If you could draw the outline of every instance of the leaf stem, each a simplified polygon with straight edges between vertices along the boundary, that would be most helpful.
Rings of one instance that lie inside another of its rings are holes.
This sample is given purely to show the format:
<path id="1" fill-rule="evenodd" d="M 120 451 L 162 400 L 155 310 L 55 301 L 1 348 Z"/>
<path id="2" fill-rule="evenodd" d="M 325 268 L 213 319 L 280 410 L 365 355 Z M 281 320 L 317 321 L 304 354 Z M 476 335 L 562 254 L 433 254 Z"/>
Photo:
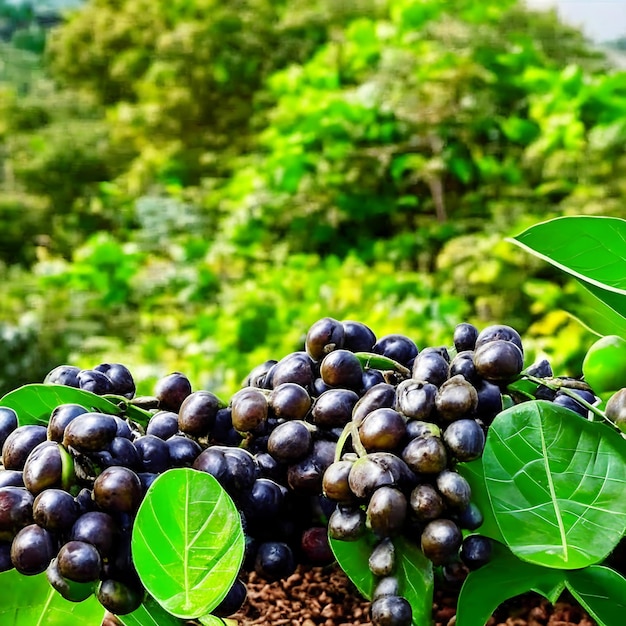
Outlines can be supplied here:
<path id="1" fill-rule="evenodd" d="M 573 399 L 595 415 L 607 422 L 615 428 L 615 424 L 607 417 L 605 413 L 592 404 L 588 402 L 575 392 L 573 387 L 557 378 L 544 379 L 535 377 L 530 375 L 524 375 L 524 378 L 553 390 L 558 391 Z"/>

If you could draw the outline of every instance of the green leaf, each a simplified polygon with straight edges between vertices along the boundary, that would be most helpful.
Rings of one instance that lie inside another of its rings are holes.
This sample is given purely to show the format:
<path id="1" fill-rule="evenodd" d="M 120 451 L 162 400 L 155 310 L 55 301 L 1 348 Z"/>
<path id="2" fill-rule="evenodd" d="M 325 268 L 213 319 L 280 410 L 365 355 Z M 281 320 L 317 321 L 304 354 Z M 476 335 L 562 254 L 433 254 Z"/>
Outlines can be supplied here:
<path id="1" fill-rule="evenodd" d="M 0 574 L 0 623 L 4 626 L 66 626 L 70 624 L 80 624 L 86 626 L 100 626 L 104 615 L 104 609 L 93 595 L 82 602 L 78 603 L 67 601 L 51 587 L 44 573 L 34 576 L 27 576 L 20 574 L 14 569 Z"/>
<path id="2" fill-rule="evenodd" d="M 500 413 L 491 424 L 482 458 L 486 484 L 495 517 L 505 542 L 519 558 L 544 566 L 567 569 L 581 568 L 601 561 L 615 546 L 626 530 L 626 500 L 622 497 L 626 484 L 626 442 L 617 432 L 605 424 L 587 421 L 565 408 L 540 400 L 522 403 Z"/>
<path id="3" fill-rule="evenodd" d="M 186 621 L 170 614 L 151 597 L 149 596 L 138 609 L 129 614 L 116 616 L 119 621 L 126 626 L 184 626 Z"/>
<path id="4" fill-rule="evenodd" d="M 626 224 L 626 220 L 618 218 L 595 216 L 571 216 L 557 218 L 534 225 L 515 237 L 507 239 L 576 278 L 595 296 L 622 317 L 626 317 Z"/>
<path id="5" fill-rule="evenodd" d="M 610 335 L 617 335 L 626 337 L 626 318 L 618 313 L 607 304 L 595 295 L 580 282 L 580 293 L 582 302 L 576 306 L 575 312 L 568 312 L 580 323 L 591 332 L 599 336 Z"/>
<path id="6" fill-rule="evenodd" d="M 494 542 L 492 557 L 489 563 L 470 573 L 464 582 L 458 597 L 456 626 L 484 626 L 498 606 L 510 598 L 531 591 L 541 594 L 554 604 L 565 587 L 565 572 L 528 563 L 520 560 L 501 544 Z"/>
<path id="7" fill-rule="evenodd" d="M 411 604 L 413 615 L 413 625 L 422 626 L 431 622 L 434 583 L 432 563 L 424 556 L 420 548 L 413 543 L 402 537 L 395 537 L 393 541 L 398 561 L 397 570 L 401 593 Z M 376 544 L 376 538 L 371 532 L 367 532 L 363 537 L 355 541 L 342 541 L 330 539 L 331 548 L 340 566 L 365 598 L 371 599 L 375 583 L 375 578 L 369 569 L 368 561 L 372 550 Z"/>
<path id="8" fill-rule="evenodd" d="M 188 468 L 171 469 L 158 477 L 150 487 L 138 511 L 133 529 L 131 546 L 135 566 L 146 589 L 167 611 L 178 617 L 192 618 L 209 614 L 223 599 L 232 585 L 241 566 L 244 554 L 244 538 L 240 516 L 232 500 L 212 475 Z"/>
<path id="9" fill-rule="evenodd" d="M 58 405 L 66 403 L 73 403 L 78 404 L 90 410 L 103 412 L 118 415 L 121 411 L 115 404 L 102 397 L 87 391 L 63 385 L 34 383 L 22 386 L 4 395 L 0 400 L 0 406 L 5 406 L 14 409 L 18 416 L 19 425 L 36 424 L 47 425 L 51 413 Z"/>
<path id="10" fill-rule="evenodd" d="M 611 626 L 624 623 L 624 617 L 626 610 L 626 579 L 617 572 L 607 567 L 595 565 L 584 569 L 568 572 L 566 584 L 573 595 L 600 626 Z"/>

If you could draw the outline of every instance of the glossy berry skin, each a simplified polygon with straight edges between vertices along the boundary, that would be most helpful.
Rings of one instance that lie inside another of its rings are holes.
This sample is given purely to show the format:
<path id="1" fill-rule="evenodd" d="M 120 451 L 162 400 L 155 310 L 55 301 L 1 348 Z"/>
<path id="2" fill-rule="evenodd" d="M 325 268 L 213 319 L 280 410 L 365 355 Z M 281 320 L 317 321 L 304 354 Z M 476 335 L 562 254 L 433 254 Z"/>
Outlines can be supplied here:
<path id="1" fill-rule="evenodd" d="M 154 394 L 159 402 L 159 407 L 165 410 L 172 411 L 177 413 L 186 397 L 192 393 L 192 387 L 190 381 L 183 373 L 178 372 L 174 372 L 159 379 L 156 384 Z"/>
<path id="2" fill-rule="evenodd" d="M 278 425 L 272 432 L 268 438 L 267 447 L 268 452 L 277 460 L 288 463 L 298 460 L 306 456 L 310 449 L 312 444 L 312 437 L 310 428 L 303 420 L 291 420 Z"/>
<path id="3" fill-rule="evenodd" d="M 44 441 L 33 449 L 26 460 L 23 471 L 23 479 L 25 485 L 33 495 L 37 495 L 45 489 L 63 486 L 64 479 L 63 474 L 63 463 L 62 456 L 66 457 L 69 463 L 71 463 L 71 459 L 65 450 L 58 443 L 49 441 Z"/>
<path id="4" fill-rule="evenodd" d="M 92 452 L 97 452 L 106 448 L 110 444 L 117 434 L 117 423 L 113 416 L 101 413 L 93 412 L 89 412 L 77 416 L 67 424 L 64 431 L 63 444 L 66 448 L 71 447 L 82 453 L 88 454 Z"/>
<path id="5" fill-rule="evenodd" d="M 314 363 L 311 357 L 305 352 L 295 352 L 289 354 L 276 363 L 268 374 L 266 379 L 272 389 L 277 387 L 283 383 L 290 382 L 298 384 L 306 389 L 310 388 L 315 377 L 314 370 Z"/>
<path id="6" fill-rule="evenodd" d="M 479 332 L 477 328 L 472 323 L 460 323 L 455 328 L 453 336 L 453 342 L 457 353 L 465 351 L 470 351 L 474 349 Z"/>
<path id="7" fill-rule="evenodd" d="M 295 571 L 296 565 L 295 559 L 292 551 L 288 544 L 280 541 L 263 542 L 259 545 L 255 561 L 255 570 L 259 576 L 269 581 L 281 579 L 285 578 L 290 575 Z"/>
<path id="8" fill-rule="evenodd" d="M 363 420 L 358 428 L 359 437 L 363 445 L 367 451 L 374 451 L 393 450 L 399 447 L 403 443 L 406 436 L 406 422 L 404 417 L 398 412 L 390 408 L 379 408 L 369 413 Z"/>
<path id="9" fill-rule="evenodd" d="M 18 427 L 17 413 L 12 408 L 0 406 L 0 452 L 3 445 L 8 436 Z"/>
<path id="10" fill-rule="evenodd" d="M 324 317 L 313 324 L 308 331 L 305 340 L 305 349 L 312 359 L 316 361 L 322 360 L 326 355 L 332 351 L 343 347 L 345 332 L 344 327 L 340 321 L 330 317 Z"/>
<path id="11" fill-rule="evenodd" d="M 73 540 L 84 541 L 94 545 L 103 559 L 107 558 L 113 554 L 118 541 L 120 531 L 118 525 L 111 515 L 100 511 L 91 511 L 80 516 L 74 524 L 71 530 L 69 539 Z"/>
<path id="12" fill-rule="evenodd" d="M 406 519 L 407 509 L 407 500 L 401 490 L 388 486 L 383 486 L 376 490 L 372 495 L 368 504 L 366 515 L 366 521 L 367 525 L 376 536 L 383 538 L 398 534 L 401 530 Z"/>
<path id="13" fill-rule="evenodd" d="M 353 413 L 353 409 L 359 400 L 359 396 L 355 391 L 348 389 L 329 389 L 318 397 L 312 409 L 311 421 L 318 426 L 329 428 L 336 427 L 342 427 L 351 420 Z"/>
<path id="14" fill-rule="evenodd" d="M 128 399 L 133 399 L 136 388 L 134 380 L 132 375 L 128 368 L 122 364 L 118 363 L 103 363 L 94 367 L 93 369 L 106 375 L 111 384 L 111 389 L 110 393 L 122 396 Z"/>
<path id="15" fill-rule="evenodd" d="M 0 533 L 9 535 L 14 535 L 22 528 L 32 523 L 32 510 L 34 498 L 32 494 L 24 487 L 7 486 L 0 488 Z"/>
<path id="16" fill-rule="evenodd" d="M 58 552 L 56 565 L 61 576 L 70 580 L 77 582 L 89 582 L 97 580 L 99 577 L 102 564 L 100 556 L 96 548 L 92 545 L 88 543 L 80 541 L 69 541 L 62 546 Z"/>
<path id="17" fill-rule="evenodd" d="M 152 435 L 164 440 L 166 440 L 177 433 L 179 429 L 178 424 L 178 414 L 174 412 L 161 410 L 154 414 L 150 419 L 145 430 L 145 434 Z"/>
<path id="18" fill-rule="evenodd" d="M 423 350 L 415 359 L 412 368 L 411 378 L 416 380 L 430 383 L 438 387 L 442 385 L 448 377 L 449 373 L 449 364 L 441 354 L 435 351 L 429 351 Z"/>
<path id="19" fill-rule="evenodd" d="M 99 395 L 103 395 L 113 393 L 113 384 L 106 374 L 100 371 L 89 369 L 84 369 L 79 372 L 77 376 L 78 385 L 80 389 Z"/>
<path id="20" fill-rule="evenodd" d="M 267 420 L 269 407 L 267 398 L 260 390 L 251 387 L 242 389 L 235 394 L 231 400 L 231 417 L 233 426 L 237 431 L 244 432 L 251 431 L 258 427 Z"/>
<path id="21" fill-rule="evenodd" d="M 483 344 L 474 351 L 474 364 L 479 375 L 489 381 L 498 383 L 505 382 L 512 379 L 522 371 L 523 365 L 523 354 L 520 348 L 514 342 L 503 340 L 494 340 Z"/>
<path id="22" fill-rule="evenodd" d="M 168 447 L 170 467 L 191 467 L 197 457 L 202 451 L 202 447 L 194 440 L 182 435 L 174 435 L 165 441 Z"/>
<path id="23" fill-rule="evenodd" d="M 56 548 L 55 541 L 51 533 L 35 524 L 31 524 L 21 529 L 14 538 L 11 548 L 11 560 L 16 570 L 22 574 L 27 575 L 34 575 L 45 571 L 49 564 L 56 554 Z"/>
<path id="24" fill-rule="evenodd" d="M 370 610 L 371 617 L 373 626 L 411 626 L 412 622 L 412 610 L 408 601 L 401 596 L 384 596 L 373 601 Z"/>
<path id="25" fill-rule="evenodd" d="M 378 339 L 371 349 L 371 352 L 385 356 L 393 360 L 406 366 L 409 366 L 418 353 L 418 348 L 414 341 L 402 334 L 388 334 Z"/>
<path id="26" fill-rule="evenodd" d="M 452 457 L 461 462 L 474 460 L 482 455 L 485 443 L 485 435 L 481 426 L 473 419 L 461 419 L 453 422 L 446 427 L 443 436 L 443 440 Z"/>
<path id="27" fill-rule="evenodd" d="M 290 383 L 286 382 L 279 385 L 272 390 L 269 399 L 269 404 L 275 416 L 287 420 L 304 419 L 308 413 L 311 407 L 312 401 L 310 396 L 306 389 L 295 383 Z"/>
<path id="28" fill-rule="evenodd" d="M 93 487 L 93 498 L 100 510 L 116 514 L 121 513 L 135 513 L 141 503 L 143 492 L 141 482 L 137 474 L 128 468 L 120 466 L 114 466 L 106 469 L 95 479 Z"/>
<path id="29" fill-rule="evenodd" d="M 58 384 L 78 388 L 79 386 L 78 379 L 78 375 L 81 370 L 79 367 L 70 365 L 59 365 L 49 372 L 44 379 L 44 384 Z"/>
<path id="30" fill-rule="evenodd" d="M 217 413 L 220 407 L 220 402 L 217 396 L 211 392 L 203 390 L 190 393 L 185 399 L 180 406 L 178 413 L 178 427 L 182 432 L 192 436 L 200 437 L 208 435 L 214 424 Z"/>
<path id="31" fill-rule="evenodd" d="M 161 473 L 167 470 L 170 462 L 169 457 L 169 448 L 165 441 L 152 435 L 143 435 L 134 440 L 134 445 L 139 454 L 141 471 L 153 473 Z"/>
<path id="32" fill-rule="evenodd" d="M 308 562 L 318 566 L 327 565 L 334 561 L 334 556 L 328 541 L 328 532 L 326 527 L 316 526 L 305 530 L 302 534 L 300 548 L 303 556 Z"/>
<path id="33" fill-rule="evenodd" d="M 376 336 L 372 330 L 365 324 L 359 321 L 345 320 L 341 322 L 344 329 L 344 339 L 343 348 L 355 352 L 371 352 L 373 347 L 376 342 Z"/>
<path id="34" fill-rule="evenodd" d="M 89 412 L 88 410 L 80 405 L 70 403 L 66 403 L 57 406 L 52 412 L 47 427 L 47 435 L 49 440 L 61 443 L 63 439 L 65 428 L 69 422 L 79 415 Z"/>
<path id="35" fill-rule="evenodd" d="M 481 535 L 469 535 L 463 541 L 460 551 L 460 558 L 470 571 L 477 569 L 485 565 L 491 560 L 492 548 L 492 543 L 489 538 Z"/>
<path id="36" fill-rule="evenodd" d="M 455 559 L 462 544 L 462 534 L 459 528 L 453 521 L 443 518 L 439 518 L 428 523 L 424 529 L 421 536 L 421 547 L 424 555 L 432 561 L 436 565 L 442 565 Z"/>
<path id="37" fill-rule="evenodd" d="M 40 526 L 52 532 L 60 533 L 69 532 L 79 515 L 79 508 L 74 498 L 70 493 L 60 489 L 47 489 L 38 494 L 33 503 L 33 520 Z"/>
<path id="38" fill-rule="evenodd" d="M 361 388 L 363 370 L 360 362 L 353 352 L 347 350 L 337 349 L 325 356 L 320 365 L 320 375 L 323 381 L 331 387 L 338 388 L 338 387 L 357 390 Z"/>
<path id="39" fill-rule="evenodd" d="M 47 436 L 46 427 L 38 425 L 25 425 L 19 427 L 11 432 L 5 441 L 2 450 L 2 462 L 5 469 L 22 470 L 28 456 L 35 447 L 46 440 Z"/>
<path id="40" fill-rule="evenodd" d="M 338 505 L 335 510 L 330 516 L 328 526 L 329 535 L 334 539 L 345 541 L 354 541 L 362 536 L 366 529 L 366 519 L 365 512 L 358 507 L 351 507 Z"/>
<path id="41" fill-rule="evenodd" d="M 101 582 L 96 591 L 96 597 L 105 609 L 116 615 L 125 615 L 134 611 L 141 605 L 144 595 L 143 591 L 137 587 L 129 585 L 117 580 L 110 579 L 106 579 Z"/>
<path id="42" fill-rule="evenodd" d="M 495 324 L 484 328 L 478 335 L 474 348 L 475 350 L 487 343 L 494 341 L 507 341 L 515 344 L 523 355 L 523 347 L 521 337 L 517 331 L 510 326 L 501 324 Z"/>

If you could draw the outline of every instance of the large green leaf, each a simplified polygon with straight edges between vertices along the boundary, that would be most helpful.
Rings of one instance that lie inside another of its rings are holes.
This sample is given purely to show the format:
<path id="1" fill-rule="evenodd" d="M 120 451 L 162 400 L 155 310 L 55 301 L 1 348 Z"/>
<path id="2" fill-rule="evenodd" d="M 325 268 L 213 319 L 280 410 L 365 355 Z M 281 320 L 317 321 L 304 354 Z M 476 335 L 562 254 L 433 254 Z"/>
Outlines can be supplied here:
<path id="1" fill-rule="evenodd" d="M 598 623 L 601 626 L 613 626 L 617 624 L 623 624 L 626 613 L 626 579 L 614 570 L 603 566 L 592 566 L 583 569 L 568 572 L 566 584 L 568 588 L 580 603 Z"/>
<path id="2" fill-rule="evenodd" d="M 552 219 L 535 225 L 509 240 L 574 277 L 594 296 L 604 303 L 620 317 L 626 318 L 626 220 L 618 218 L 595 216 L 570 216 Z"/>
<path id="3" fill-rule="evenodd" d="M 456 626 L 484 626 L 498 606 L 510 598 L 531 591 L 539 593 L 554 603 L 559 597 L 565 586 L 566 572 L 529 563 L 520 560 L 501 544 L 494 542 L 493 553 L 490 562 L 469 574 L 464 583 L 458 598 Z"/>
<path id="4" fill-rule="evenodd" d="M 5 626 L 66 626 L 70 624 L 79 624 L 86 626 L 100 626 L 104 615 L 104 609 L 93 595 L 78 604 L 66 600 L 49 585 L 45 573 L 34 576 L 25 576 L 13 570 L 0 573 L 0 625 Z"/>
<path id="5" fill-rule="evenodd" d="M 402 537 L 397 537 L 392 540 L 396 549 L 397 567 L 397 574 L 400 584 L 401 593 L 411 604 L 413 616 L 413 625 L 420 626 L 431 623 L 432 606 L 434 585 L 432 564 L 423 554 L 418 546 Z M 372 533 L 367 532 L 364 536 L 356 541 L 342 541 L 330 539 L 331 548 L 340 566 L 365 598 L 371 599 L 375 583 L 375 578 L 369 570 L 368 560 L 372 550 L 376 544 L 376 539 Z"/>
<path id="6" fill-rule="evenodd" d="M 550 567 L 570 569 L 579 568 L 601 561 L 615 546 L 626 530 L 626 500 L 623 496 L 626 485 L 626 441 L 606 424 L 588 421 L 563 408 L 546 401 L 530 401 L 510 408 L 499 414 L 491 424 L 483 455 L 485 481 L 495 517 L 505 542 L 520 559 Z"/>
<path id="7" fill-rule="evenodd" d="M 39 384 L 35 383 L 22 386 L 4 395 L 0 400 L 0 406 L 6 406 L 15 410 L 18 416 L 19 425 L 34 424 L 47 425 L 51 413 L 59 404 L 72 403 L 78 404 L 90 410 L 114 414 L 119 414 L 120 410 L 115 404 L 102 397 L 87 391 L 63 385 L 51 384 Z"/>
<path id="8" fill-rule="evenodd" d="M 124 615 L 118 615 L 117 618 L 125 626 L 184 626 L 187 621 L 170 614 L 149 595 L 139 608 L 131 613 Z"/>
<path id="9" fill-rule="evenodd" d="M 225 596 L 232 585 L 243 561 L 244 551 L 244 538 L 240 516 L 232 500 L 212 475 L 188 468 L 171 469 L 158 477 L 150 487 L 137 513 L 132 536 L 132 554 L 137 571 L 148 592 L 168 611 L 177 617 L 192 618 L 209 614 Z"/>
<path id="10" fill-rule="evenodd" d="M 608 335 L 618 335 L 626 338 L 626 318 L 620 314 L 586 288 L 584 284 L 580 282 L 580 292 L 581 302 L 576 306 L 575 311 L 569 311 L 569 314 L 576 319 L 584 326 L 593 333 L 599 336 Z"/>

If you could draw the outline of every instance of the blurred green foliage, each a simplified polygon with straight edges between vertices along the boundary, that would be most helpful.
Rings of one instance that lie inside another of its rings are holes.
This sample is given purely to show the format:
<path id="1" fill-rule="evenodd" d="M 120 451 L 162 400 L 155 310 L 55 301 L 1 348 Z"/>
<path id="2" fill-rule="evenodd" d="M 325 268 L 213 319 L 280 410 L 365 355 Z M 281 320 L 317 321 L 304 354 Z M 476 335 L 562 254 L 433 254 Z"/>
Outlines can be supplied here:
<path id="1" fill-rule="evenodd" d="M 626 186 L 626 77 L 553 12 L 533 12 L 515 0 L 290 0 L 90 0 L 45 34 L 44 56 L 35 48 L 0 42 L 0 274 L 6 289 L 0 304 L 0 329 L 6 349 L 0 364 L 0 390 L 40 378 L 62 360 L 86 366 L 117 360 L 130 366 L 147 394 L 157 377 L 174 370 L 186 371 L 195 385 L 229 396 L 253 366 L 301 348 L 306 328 L 322 315 L 365 321 L 379 335 L 407 332 L 420 346 L 450 344 L 456 323 L 511 323 L 526 337 L 528 360 L 547 354 L 556 372 L 576 375 L 591 334 L 562 311 L 575 309 L 581 297 L 569 280 L 502 240 L 549 216 L 578 213 L 621 215 Z"/>

